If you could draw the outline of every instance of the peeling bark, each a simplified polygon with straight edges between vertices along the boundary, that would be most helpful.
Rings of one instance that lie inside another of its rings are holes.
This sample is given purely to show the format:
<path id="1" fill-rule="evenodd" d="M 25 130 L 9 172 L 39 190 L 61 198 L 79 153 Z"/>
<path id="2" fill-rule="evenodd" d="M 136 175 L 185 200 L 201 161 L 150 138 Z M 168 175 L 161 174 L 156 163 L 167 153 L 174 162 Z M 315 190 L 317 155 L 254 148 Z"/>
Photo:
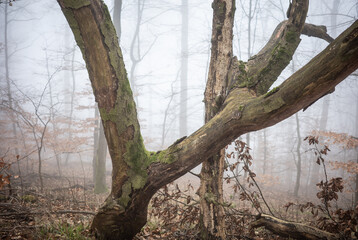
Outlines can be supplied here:
<path id="1" fill-rule="evenodd" d="M 213 24 L 211 42 L 211 56 L 207 83 L 204 100 L 205 104 L 205 123 L 218 113 L 228 92 L 227 89 L 229 74 L 233 53 L 232 41 L 233 37 L 233 26 L 235 10 L 235 1 L 231 0 L 215 0 L 212 5 L 213 9 Z M 225 228 L 225 214 L 223 206 L 224 201 L 223 196 L 223 179 L 224 165 L 225 149 L 221 149 L 207 160 L 202 163 L 202 167 L 200 175 L 200 185 L 198 192 L 200 199 L 200 218 L 199 222 L 200 228 L 200 235 L 201 239 L 226 239 Z"/>

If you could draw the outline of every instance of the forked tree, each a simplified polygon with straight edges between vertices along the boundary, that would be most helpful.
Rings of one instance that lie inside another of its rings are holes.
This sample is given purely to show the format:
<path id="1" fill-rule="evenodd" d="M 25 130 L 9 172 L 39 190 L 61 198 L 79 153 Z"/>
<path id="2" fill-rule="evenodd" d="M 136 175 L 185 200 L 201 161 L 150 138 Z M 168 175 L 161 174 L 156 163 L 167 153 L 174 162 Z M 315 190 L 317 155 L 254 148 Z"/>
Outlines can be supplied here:
<path id="1" fill-rule="evenodd" d="M 94 218 L 92 228 L 100 239 L 131 239 L 141 228 L 146 223 L 148 203 L 155 192 L 160 188 L 183 175 L 202 162 L 211 159 L 217 160 L 220 150 L 240 135 L 271 126 L 307 107 L 328 93 L 358 67 L 358 20 L 347 29 L 324 50 L 286 80 L 279 86 L 269 91 L 270 87 L 289 63 L 300 41 L 300 33 L 326 38 L 325 28 L 305 24 L 308 7 L 308 0 L 293 0 L 288 19 L 277 26 L 271 38 L 261 51 L 246 62 L 238 61 L 232 52 L 232 29 L 235 7 L 235 0 L 214 0 L 212 5 L 214 13 L 213 21 L 211 62 L 212 66 L 205 93 L 205 103 L 207 110 L 205 125 L 189 136 L 178 140 L 166 149 L 156 152 L 148 152 L 145 148 L 140 131 L 135 104 L 114 27 L 107 8 L 101 0 L 57 0 L 72 30 L 85 60 L 96 100 L 98 104 L 113 165 L 112 182 L 112 191 Z M 204 196 L 210 200 L 210 193 Z"/>

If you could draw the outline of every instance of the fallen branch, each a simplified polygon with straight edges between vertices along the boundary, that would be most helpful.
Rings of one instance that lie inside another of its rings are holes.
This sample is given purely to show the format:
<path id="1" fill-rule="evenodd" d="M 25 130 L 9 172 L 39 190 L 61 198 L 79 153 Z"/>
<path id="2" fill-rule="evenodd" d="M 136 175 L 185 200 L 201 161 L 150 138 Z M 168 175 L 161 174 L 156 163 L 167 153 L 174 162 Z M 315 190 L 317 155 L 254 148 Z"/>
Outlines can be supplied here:
<path id="1" fill-rule="evenodd" d="M 53 214 L 80 214 L 95 215 L 95 212 L 88 211 L 72 210 L 61 210 L 59 211 L 39 212 L 14 212 L 0 213 L 0 217 L 5 216 L 10 216 L 27 215 L 36 215 Z"/>
<path id="2" fill-rule="evenodd" d="M 260 214 L 262 215 L 258 215 L 256 221 L 252 222 L 250 226 L 252 228 L 256 228 L 264 226 L 268 230 L 274 233 L 284 237 L 289 237 L 295 239 L 323 240 L 338 240 L 340 239 L 339 235 L 327 232 L 314 227 L 303 224 L 302 223 L 290 222 L 273 217 L 265 214 Z"/>

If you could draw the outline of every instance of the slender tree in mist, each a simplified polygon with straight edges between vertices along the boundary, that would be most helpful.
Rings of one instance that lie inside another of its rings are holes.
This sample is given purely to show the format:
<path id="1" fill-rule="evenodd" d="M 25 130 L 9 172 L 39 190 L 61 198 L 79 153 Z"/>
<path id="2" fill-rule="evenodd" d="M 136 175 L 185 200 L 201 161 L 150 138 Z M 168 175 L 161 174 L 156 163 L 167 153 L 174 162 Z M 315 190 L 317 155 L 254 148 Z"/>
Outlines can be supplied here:
<path id="1" fill-rule="evenodd" d="M 295 116 L 296 124 L 297 142 L 296 151 L 297 157 L 297 161 L 295 161 L 296 169 L 296 179 L 295 183 L 294 192 L 293 193 L 295 197 L 298 197 L 298 194 L 300 186 L 301 172 L 302 161 L 301 156 L 301 150 L 300 150 L 302 142 L 301 138 L 300 127 L 300 121 L 298 115 L 298 113 L 296 113 Z"/>
<path id="2" fill-rule="evenodd" d="M 209 81 L 205 93 L 205 106 L 212 111 L 207 111 L 206 124 L 189 136 L 178 140 L 166 149 L 156 152 L 148 152 L 145 148 L 141 134 L 134 100 L 127 76 L 120 47 L 107 7 L 99 0 L 87 1 L 57 0 L 73 32 L 84 57 L 102 120 L 113 167 L 111 193 L 94 218 L 92 228 L 99 238 L 110 239 L 132 239 L 146 223 L 148 204 L 154 193 L 160 188 L 178 178 L 202 162 L 214 157 L 220 158 L 220 151 L 237 137 L 244 134 L 271 126 L 307 107 L 327 93 L 357 68 L 358 44 L 356 36 L 358 21 L 353 24 L 324 50 L 280 85 L 271 91 L 268 90 L 289 63 L 300 41 L 301 33 L 306 26 L 312 27 L 315 33 L 325 31 L 320 27 L 305 24 L 308 7 L 308 0 L 293 0 L 289 19 L 279 24 L 268 43 L 257 55 L 246 62 L 240 62 L 232 54 L 232 25 L 234 16 L 235 0 L 214 0 L 212 5 L 214 13 L 212 38 L 212 52 L 218 52 L 210 58 L 222 58 L 221 65 L 218 60 L 215 65 L 218 71 L 208 77 L 214 81 Z M 214 204 L 216 196 L 204 195 L 205 200 Z M 228 47 L 213 50 L 217 46 L 222 44 Z"/>
<path id="3" fill-rule="evenodd" d="M 52 128 L 53 136 L 52 146 L 51 146 L 54 152 L 59 176 L 62 176 L 61 165 L 61 154 L 58 150 L 59 146 L 58 146 L 61 141 L 59 141 L 58 135 L 59 131 L 58 126 L 55 119 L 56 119 L 56 115 L 54 107 L 50 107 L 50 120 L 52 124 Z M 53 99 L 54 97 L 51 80 L 48 83 L 50 106 L 54 106 L 54 101 Z M 45 49 L 45 53 L 46 55 L 45 59 L 46 65 L 45 63 L 46 68 L 47 78 L 50 79 L 51 77 L 49 66 L 49 58 L 48 54 L 47 49 Z"/>
<path id="4" fill-rule="evenodd" d="M 355 131 L 355 137 L 358 138 L 358 96 L 357 94 L 356 109 L 356 113 L 355 117 L 356 121 L 355 126 L 356 126 Z M 356 178 L 355 185 L 355 205 L 358 206 L 358 173 L 356 173 L 355 180 Z M 356 162 L 358 165 L 358 148 L 356 148 Z M 358 16 L 358 3 L 356 6 L 356 13 Z M 358 78 L 358 75 L 355 75 L 356 78 Z"/>
<path id="5" fill-rule="evenodd" d="M 319 130 L 322 131 L 326 131 L 327 129 L 328 116 L 330 103 L 330 96 L 328 93 L 323 99 L 321 117 L 320 115 Z M 336 31 L 337 25 L 337 18 L 340 2 L 340 0 L 334 0 L 333 2 L 333 6 L 329 8 L 328 4 L 324 3 L 326 6 L 330 11 L 331 16 L 330 17 L 330 24 L 332 28 L 332 32 L 331 35 L 334 39 L 337 35 Z M 311 175 L 310 188 L 315 191 L 316 189 L 316 185 L 318 181 L 320 178 L 320 165 L 316 164 L 313 164 Z"/>
<path id="6" fill-rule="evenodd" d="M 98 140 L 96 142 L 95 154 L 93 158 L 94 160 L 93 166 L 94 170 L 94 177 L 93 175 L 94 183 L 94 192 L 97 193 L 102 193 L 107 191 L 106 182 L 106 165 L 107 147 L 107 143 L 104 132 L 104 128 L 102 123 L 99 119 L 99 124 L 95 126 L 98 128 L 99 125 L 99 130 L 94 130 L 99 132 L 95 134 L 99 135 L 98 136 Z M 99 114 L 97 113 L 97 118 L 99 118 Z M 97 111 L 98 112 L 97 108 L 96 109 L 96 113 Z"/>
<path id="7" fill-rule="evenodd" d="M 263 154 L 263 163 L 262 172 L 264 176 L 266 174 L 267 162 L 268 155 L 267 150 L 268 146 L 267 148 L 267 129 L 263 129 L 262 134 L 263 132 L 263 149 L 264 147 Z"/>
<path id="8" fill-rule="evenodd" d="M 138 64 L 142 61 L 143 57 L 141 51 L 140 32 L 140 28 L 142 23 L 142 19 L 146 0 L 137 0 L 136 7 L 136 14 L 137 12 L 136 19 L 135 28 L 130 47 L 130 59 L 132 64 L 130 69 L 129 76 L 130 81 L 136 100 L 137 105 L 138 103 L 138 97 L 139 92 L 137 84 L 135 72 Z"/>
<path id="9" fill-rule="evenodd" d="M 5 79 L 6 81 L 7 99 L 10 109 L 14 108 L 13 107 L 13 101 L 11 85 L 10 74 L 9 60 L 10 60 L 9 48 L 8 33 L 9 22 L 8 15 L 8 4 L 4 4 L 4 50 L 5 56 L 4 54 L 5 60 Z M 16 121 L 15 116 L 12 111 L 10 111 L 11 125 L 15 148 L 14 147 L 15 155 L 19 155 L 18 145 L 17 143 L 18 139 L 16 125 Z"/>
<path id="10" fill-rule="evenodd" d="M 113 18 L 113 23 L 117 33 L 119 44 L 121 40 L 121 35 L 122 29 L 121 25 L 122 11 L 122 0 L 114 0 Z"/>
<path id="11" fill-rule="evenodd" d="M 181 3 L 181 71 L 180 80 L 181 78 L 180 85 L 180 103 L 179 126 L 179 136 L 182 137 L 187 135 L 187 104 L 188 100 L 187 93 L 188 89 L 187 85 L 188 79 L 188 59 L 189 55 L 188 48 L 188 39 L 189 17 L 189 11 L 188 0 L 182 0 Z"/>
<path id="12" fill-rule="evenodd" d="M 357 99 L 356 104 L 355 123 L 355 137 L 358 138 L 358 93 L 356 97 Z M 355 206 L 358 206 L 358 173 L 356 173 L 355 178 Z M 356 149 L 356 162 L 358 165 L 358 146 Z M 358 4 L 357 6 L 357 14 L 358 12 Z"/>

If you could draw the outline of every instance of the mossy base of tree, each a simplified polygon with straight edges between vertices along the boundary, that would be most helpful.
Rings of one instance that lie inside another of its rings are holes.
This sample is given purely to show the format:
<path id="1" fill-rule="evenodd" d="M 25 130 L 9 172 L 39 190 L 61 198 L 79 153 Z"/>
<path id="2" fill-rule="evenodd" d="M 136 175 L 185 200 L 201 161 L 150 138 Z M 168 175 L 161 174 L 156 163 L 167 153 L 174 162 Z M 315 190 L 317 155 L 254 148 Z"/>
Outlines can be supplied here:
<path id="1" fill-rule="evenodd" d="M 115 204 L 108 204 L 101 208 L 94 218 L 91 226 L 91 230 L 95 235 L 97 239 L 114 240 L 132 240 L 133 238 L 141 229 L 146 223 L 147 219 L 147 209 L 133 209 L 126 211 L 119 206 Z"/>

